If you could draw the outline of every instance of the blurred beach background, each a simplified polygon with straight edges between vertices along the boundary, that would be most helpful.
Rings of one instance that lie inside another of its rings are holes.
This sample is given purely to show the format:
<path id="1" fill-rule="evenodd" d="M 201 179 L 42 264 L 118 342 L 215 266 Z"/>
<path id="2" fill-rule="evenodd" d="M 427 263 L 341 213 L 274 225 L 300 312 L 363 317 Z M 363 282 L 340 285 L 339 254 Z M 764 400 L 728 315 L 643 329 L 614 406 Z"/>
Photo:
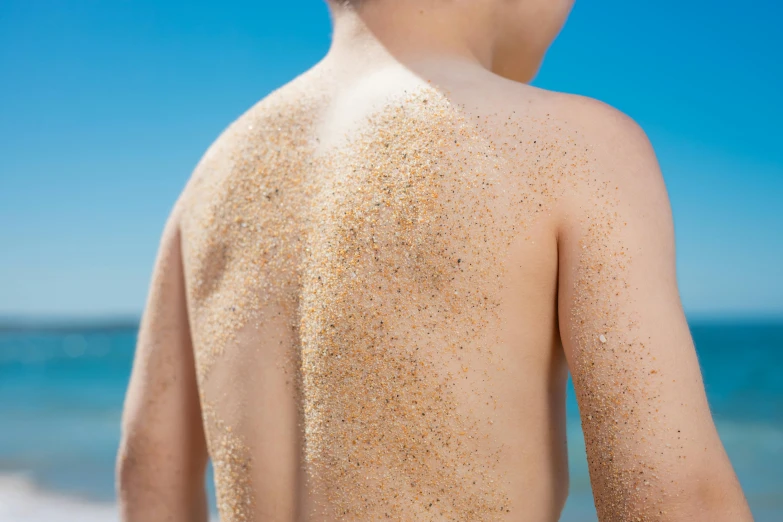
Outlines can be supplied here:
<path id="1" fill-rule="evenodd" d="M 316 62 L 327 51 L 331 27 L 323 1 L 287 2 L 259 0 L 218 3 L 146 0 L 122 2 L 4 0 L 0 5 L 0 423 L 0 521 L 117 522 L 113 476 L 122 403 L 132 361 L 136 331 L 160 234 L 171 206 L 202 153 L 223 128 L 256 101 Z M 571 19 L 550 53 L 534 85 L 598 98 L 629 114 L 647 131 L 658 155 L 670 194 L 676 227 L 679 282 L 717 426 L 758 522 L 783 521 L 783 210 L 783 123 L 782 4 L 773 0 L 750 0 L 744 3 L 663 0 L 653 3 L 612 0 L 577 3 Z M 582 437 L 572 389 L 568 398 L 571 493 L 562 521 L 595 522 Z"/>
<path id="2" fill-rule="evenodd" d="M 113 468 L 119 434 L 121 405 L 134 349 L 135 325 L 106 325 L 102 327 L 59 327 L 48 331 L 15 329 L 0 334 L 0 521 L 74 521 L 105 522 L 119 520 L 112 504 L 114 497 Z M 719 432 L 747 495 L 757 522 L 779 522 L 783 517 L 783 380 L 779 377 L 783 362 L 783 323 L 695 322 L 691 328 L 698 348 L 706 386 Z M 562 519 L 566 522 L 596 521 L 574 391 L 569 386 L 568 424 L 571 494 Z"/>

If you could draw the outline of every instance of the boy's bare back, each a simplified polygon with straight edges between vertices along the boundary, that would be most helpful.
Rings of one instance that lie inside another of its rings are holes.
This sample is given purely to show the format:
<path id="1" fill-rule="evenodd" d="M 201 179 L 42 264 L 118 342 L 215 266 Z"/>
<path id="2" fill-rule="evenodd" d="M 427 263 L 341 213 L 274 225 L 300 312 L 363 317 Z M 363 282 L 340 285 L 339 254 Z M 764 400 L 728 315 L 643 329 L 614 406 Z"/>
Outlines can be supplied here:
<path id="1" fill-rule="evenodd" d="M 436 88 L 399 70 L 379 71 L 388 92 L 379 93 L 375 78 L 331 96 L 320 88 L 329 81 L 313 74 L 271 96 L 234 124 L 202 161 L 180 204 L 184 262 L 205 424 L 214 460 L 222 511 L 252 513 L 261 505 L 283 519 L 350 520 L 504 519 L 518 508 L 540 520 L 556 519 L 567 493 L 564 421 L 565 363 L 556 337 L 556 246 L 551 215 L 563 153 L 574 154 L 573 145 L 543 142 L 545 122 L 530 115 L 507 118 L 463 109 Z M 355 109 L 345 122 L 342 106 L 350 100 Z M 528 161 L 536 153 L 541 165 Z"/>
<path id="2" fill-rule="evenodd" d="M 208 452 L 213 462 L 222 521 L 453 520 L 556 521 L 568 492 L 565 426 L 565 383 L 570 367 L 579 399 L 597 508 L 602 520 L 688 520 L 711 502 L 725 502 L 726 521 L 748 516 L 738 486 L 715 433 L 676 288 L 670 211 L 656 162 L 643 133 L 629 120 L 595 101 L 537 90 L 461 63 L 378 65 L 358 74 L 326 61 L 259 103 L 229 127 L 204 156 L 174 210 L 164 233 L 126 408 L 126 439 L 119 471 L 149 481 L 123 491 L 128 520 L 192 520 L 203 516 L 203 466 Z"/>

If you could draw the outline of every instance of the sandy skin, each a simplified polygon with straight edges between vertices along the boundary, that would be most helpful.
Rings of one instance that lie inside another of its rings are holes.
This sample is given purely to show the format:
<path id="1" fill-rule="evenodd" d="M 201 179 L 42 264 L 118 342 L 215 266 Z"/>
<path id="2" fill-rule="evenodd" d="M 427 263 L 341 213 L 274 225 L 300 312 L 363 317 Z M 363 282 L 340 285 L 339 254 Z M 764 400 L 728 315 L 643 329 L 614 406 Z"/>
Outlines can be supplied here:
<path id="1" fill-rule="evenodd" d="M 509 43 L 509 34 L 531 22 L 537 1 L 463 3 L 379 1 L 359 8 L 335 6 L 335 40 L 329 55 L 313 69 L 258 103 L 230 126 L 204 155 L 173 211 L 162 240 L 126 406 L 123 446 L 120 455 L 120 487 L 124 520 L 204 520 L 203 469 L 208 455 L 214 462 L 221 519 L 228 521 L 365 520 L 557 521 L 568 491 L 564 398 L 567 371 L 571 370 L 580 405 L 596 506 L 601 520 L 750 520 L 750 514 L 712 423 L 693 347 L 677 294 L 670 209 L 660 172 L 646 137 L 631 120 L 594 100 L 543 91 L 526 85 L 569 9 L 566 1 L 537 13 L 533 41 Z"/>

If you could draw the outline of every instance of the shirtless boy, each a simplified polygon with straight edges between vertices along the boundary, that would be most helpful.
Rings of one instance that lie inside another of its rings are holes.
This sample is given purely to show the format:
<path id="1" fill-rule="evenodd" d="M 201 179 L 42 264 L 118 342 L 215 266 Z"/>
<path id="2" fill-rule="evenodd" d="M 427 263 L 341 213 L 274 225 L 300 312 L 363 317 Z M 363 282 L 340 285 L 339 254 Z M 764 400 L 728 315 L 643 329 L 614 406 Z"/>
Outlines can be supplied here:
<path id="1" fill-rule="evenodd" d="M 204 479 L 207 460 L 212 459 L 222 522 L 441 521 L 558 521 L 568 492 L 565 414 L 566 377 L 571 371 L 579 403 L 596 506 L 600 521 L 747 521 L 753 519 L 711 418 L 692 341 L 678 295 L 671 211 L 660 171 L 646 135 L 632 120 L 602 103 L 582 97 L 544 91 L 528 85 L 571 8 L 571 0 L 368 0 L 330 3 L 334 22 L 333 46 L 321 62 L 247 111 L 208 149 L 173 209 L 162 237 L 125 406 L 118 474 L 122 518 L 129 522 L 207 520 Z"/>

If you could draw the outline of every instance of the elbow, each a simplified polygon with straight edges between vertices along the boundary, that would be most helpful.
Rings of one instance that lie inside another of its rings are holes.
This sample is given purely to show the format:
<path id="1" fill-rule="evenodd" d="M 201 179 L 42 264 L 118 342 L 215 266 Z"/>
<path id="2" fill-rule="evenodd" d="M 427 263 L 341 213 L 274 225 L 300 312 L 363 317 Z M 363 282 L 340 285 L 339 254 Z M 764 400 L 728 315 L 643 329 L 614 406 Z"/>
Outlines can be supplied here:
<path id="1" fill-rule="evenodd" d="M 675 520 L 714 522 L 752 522 L 753 518 L 741 488 L 733 472 L 715 474 L 694 480 L 685 490 L 677 496 L 677 503 L 669 512 L 679 515 Z"/>
<path id="2" fill-rule="evenodd" d="M 193 470 L 191 464 L 177 451 L 167 451 L 161 440 L 152 439 L 145 433 L 131 431 L 122 438 L 116 461 L 115 474 L 116 492 L 122 521 L 129 522 L 155 520 L 180 520 L 197 521 L 206 520 L 207 511 L 203 469 Z"/>
<path id="3" fill-rule="evenodd" d="M 144 485 L 146 480 L 144 470 L 145 468 L 144 459 L 139 453 L 132 441 L 127 438 L 122 439 L 116 460 L 115 473 L 115 481 L 117 497 L 121 505 L 123 506 L 131 502 L 133 497 L 138 496 L 139 491 Z"/>
<path id="4" fill-rule="evenodd" d="M 704 514 L 702 519 L 713 521 L 752 522 L 753 518 L 741 488 L 732 472 L 731 477 L 727 477 L 719 483 L 710 483 L 713 481 L 706 481 L 701 484 L 696 494 L 696 501 Z"/>
<path id="5" fill-rule="evenodd" d="M 122 512 L 126 515 L 122 520 L 136 520 L 128 514 L 139 505 L 154 503 L 164 492 L 165 480 L 161 480 L 163 476 L 161 456 L 154 451 L 154 446 L 138 432 L 133 431 L 124 435 L 121 441 L 116 460 L 115 471 L 115 484 L 118 501 Z"/>

